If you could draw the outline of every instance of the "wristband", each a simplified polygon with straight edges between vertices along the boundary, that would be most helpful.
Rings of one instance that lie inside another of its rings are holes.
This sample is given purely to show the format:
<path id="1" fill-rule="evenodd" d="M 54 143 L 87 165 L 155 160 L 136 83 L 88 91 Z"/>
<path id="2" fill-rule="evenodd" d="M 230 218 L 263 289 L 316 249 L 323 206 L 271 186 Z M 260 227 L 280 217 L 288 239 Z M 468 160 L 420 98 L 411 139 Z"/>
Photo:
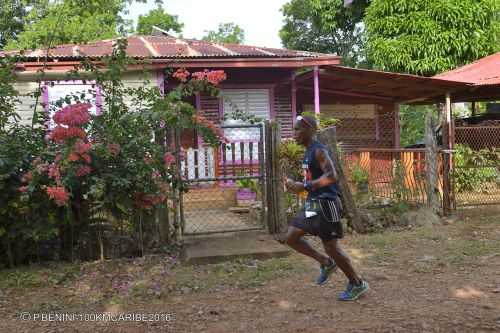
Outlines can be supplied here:
<path id="1" fill-rule="evenodd" d="M 312 181 L 305 181 L 304 184 L 304 189 L 309 192 L 312 192 L 313 188 L 313 186 Z"/>

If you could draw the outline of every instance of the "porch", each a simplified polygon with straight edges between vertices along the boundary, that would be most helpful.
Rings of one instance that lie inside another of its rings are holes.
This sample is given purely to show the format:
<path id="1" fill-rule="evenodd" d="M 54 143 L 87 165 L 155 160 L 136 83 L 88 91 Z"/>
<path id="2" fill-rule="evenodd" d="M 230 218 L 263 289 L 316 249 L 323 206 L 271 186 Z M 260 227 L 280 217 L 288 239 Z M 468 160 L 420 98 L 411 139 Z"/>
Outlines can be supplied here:
<path id="1" fill-rule="evenodd" d="M 370 171 L 369 187 L 380 198 L 394 198 L 403 196 L 416 203 L 426 202 L 424 173 L 425 167 L 423 150 L 405 150 L 400 148 L 399 115 L 399 105 L 441 96 L 443 100 L 447 92 L 463 89 L 464 85 L 449 81 L 415 76 L 334 66 L 314 67 L 308 72 L 297 75 L 292 71 L 278 70 L 263 83 L 258 81 L 251 72 L 246 72 L 254 80 L 252 84 L 244 84 L 245 75 L 242 71 L 233 77 L 234 81 L 221 85 L 221 97 L 198 96 L 195 101 L 197 110 L 222 128 L 229 142 L 216 147 L 208 147 L 193 133 L 183 133 L 183 159 L 181 168 L 183 177 L 192 190 L 185 196 L 186 224 L 203 225 L 202 229 L 208 232 L 223 229 L 229 231 L 235 228 L 246 229 L 250 227 L 242 216 L 249 213 L 241 213 L 233 219 L 234 223 L 229 229 L 223 220 L 229 217 L 220 212 L 228 212 L 238 206 L 235 199 L 238 180 L 250 178 L 263 183 L 260 163 L 268 163 L 262 158 L 266 148 L 263 139 L 264 131 L 257 135 L 257 130 L 247 123 L 228 121 L 226 114 L 240 110 L 267 120 L 273 120 L 280 124 L 283 139 L 291 137 L 295 118 L 303 112 L 309 112 L 340 120 L 337 126 L 338 140 L 345 157 L 345 170 L 351 170 L 357 163 Z M 211 192 L 207 195 L 201 194 L 195 201 L 196 193 L 207 193 L 208 188 Z M 400 188 L 394 188 L 396 180 L 400 183 Z M 215 197 L 224 197 L 224 200 L 214 200 Z M 256 199 L 255 206 L 263 206 Z M 263 227 L 261 222 L 253 227 Z M 208 216 L 221 216 L 212 219 Z M 408 189 L 402 194 L 401 189 Z"/>

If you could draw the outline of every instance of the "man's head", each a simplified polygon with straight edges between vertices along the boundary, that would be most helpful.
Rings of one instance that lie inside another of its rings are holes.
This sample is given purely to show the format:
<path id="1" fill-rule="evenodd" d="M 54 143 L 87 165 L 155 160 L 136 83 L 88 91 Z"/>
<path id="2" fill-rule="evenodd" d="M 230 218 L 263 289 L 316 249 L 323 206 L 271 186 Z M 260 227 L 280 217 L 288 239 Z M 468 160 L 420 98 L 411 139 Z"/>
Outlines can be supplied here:
<path id="1" fill-rule="evenodd" d="M 316 120 L 313 116 L 305 115 L 303 116 L 298 116 L 296 120 L 294 136 L 297 143 L 299 144 L 306 145 L 310 143 L 315 134 L 317 130 L 317 124 Z"/>

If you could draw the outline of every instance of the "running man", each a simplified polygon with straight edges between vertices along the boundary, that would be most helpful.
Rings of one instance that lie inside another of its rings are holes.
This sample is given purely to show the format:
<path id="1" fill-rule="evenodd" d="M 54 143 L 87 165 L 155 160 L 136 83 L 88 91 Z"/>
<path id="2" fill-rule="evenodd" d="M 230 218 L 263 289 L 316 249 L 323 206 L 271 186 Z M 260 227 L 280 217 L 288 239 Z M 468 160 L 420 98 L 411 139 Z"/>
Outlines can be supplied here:
<path id="1" fill-rule="evenodd" d="M 340 220 L 342 215 L 342 205 L 340 197 L 341 193 L 336 182 L 336 172 L 332 161 L 329 155 L 327 147 L 314 139 L 317 129 L 316 120 L 311 116 L 298 116 L 295 128 L 295 139 L 297 143 L 306 147 L 303 163 L 304 182 L 297 182 L 288 178 L 284 181 L 288 191 L 298 194 L 304 191 L 308 193 L 305 208 L 294 217 L 289 227 L 287 235 L 287 244 L 297 251 L 316 260 L 320 265 L 320 274 L 317 280 L 318 285 L 324 284 L 332 273 L 336 270 L 337 266 L 342 270 L 349 280 L 346 290 L 338 296 L 338 300 L 345 301 L 355 300 L 369 290 L 368 283 L 361 278 L 354 269 L 348 256 L 340 247 L 337 241 L 343 237 L 342 225 Z M 319 237 L 323 244 L 324 249 L 327 255 L 320 253 L 310 246 L 303 237 L 306 233 Z"/>

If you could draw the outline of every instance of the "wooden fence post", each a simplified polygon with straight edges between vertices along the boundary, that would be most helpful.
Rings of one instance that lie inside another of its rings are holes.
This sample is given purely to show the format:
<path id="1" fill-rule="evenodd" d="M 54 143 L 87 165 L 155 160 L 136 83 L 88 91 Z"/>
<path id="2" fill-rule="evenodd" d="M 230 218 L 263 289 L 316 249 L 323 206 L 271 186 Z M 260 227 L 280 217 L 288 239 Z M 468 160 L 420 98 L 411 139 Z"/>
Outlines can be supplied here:
<path id="1" fill-rule="evenodd" d="M 427 115 L 426 120 L 425 136 L 426 156 L 426 181 L 427 203 L 428 207 L 435 213 L 441 213 L 439 197 L 438 196 L 440 189 L 438 171 L 438 147 L 435 133 L 436 123 L 431 110 Z"/>
<path id="2" fill-rule="evenodd" d="M 318 140 L 329 148 L 329 152 L 335 167 L 337 175 L 337 179 L 342 195 L 342 200 L 344 207 L 345 213 L 352 226 L 355 231 L 361 233 L 366 232 L 367 226 L 357 208 L 352 195 L 349 185 L 345 176 L 337 148 L 336 129 L 335 127 L 331 127 L 318 132 Z"/>
<path id="3" fill-rule="evenodd" d="M 286 214 L 284 206 L 284 191 L 281 172 L 279 166 L 279 149 L 281 140 L 280 127 L 278 123 L 266 121 L 265 126 L 265 140 L 266 144 L 265 149 L 266 160 L 265 170 L 266 183 L 267 225 L 270 234 L 278 234 L 286 232 L 288 224 L 287 225 Z"/>

